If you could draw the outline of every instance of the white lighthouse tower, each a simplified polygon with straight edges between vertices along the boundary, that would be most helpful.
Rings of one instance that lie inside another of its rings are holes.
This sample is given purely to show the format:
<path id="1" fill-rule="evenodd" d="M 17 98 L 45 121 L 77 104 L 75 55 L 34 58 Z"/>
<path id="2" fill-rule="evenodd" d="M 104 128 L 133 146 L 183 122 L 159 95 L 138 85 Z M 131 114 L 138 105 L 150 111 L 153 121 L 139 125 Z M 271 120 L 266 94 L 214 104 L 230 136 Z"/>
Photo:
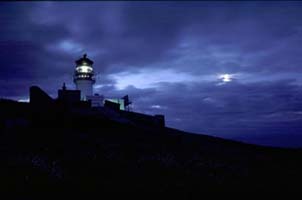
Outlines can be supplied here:
<path id="1" fill-rule="evenodd" d="M 78 60 L 75 61 L 76 65 L 75 71 L 74 74 L 74 82 L 76 86 L 76 89 L 81 91 L 81 100 L 87 100 L 87 96 L 92 96 L 93 94 L 93 84 L 95 83 L 93 67 L 92 68 L 93 62 L 93 61 L 89 59 L 88 59 L 86 54 L 84 54 L 83 57 Z"/>

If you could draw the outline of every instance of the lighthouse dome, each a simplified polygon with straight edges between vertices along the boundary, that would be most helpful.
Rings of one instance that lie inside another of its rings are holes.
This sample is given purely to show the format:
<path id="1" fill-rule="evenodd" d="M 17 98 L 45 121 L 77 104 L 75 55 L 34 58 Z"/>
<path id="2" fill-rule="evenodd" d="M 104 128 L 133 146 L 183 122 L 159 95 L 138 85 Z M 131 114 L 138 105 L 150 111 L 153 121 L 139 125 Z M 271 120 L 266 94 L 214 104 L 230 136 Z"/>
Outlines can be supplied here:
<path id="1" fill-rule="evenodd" d="M 75 61 L 75 63 L 78 65 L 76 66 L 88 65 L 86 66 L 91 66 L 93 63 L 93 61 L 88 58 L 87 59 L 87 54 L 84 54 L 83 57 Z"/>

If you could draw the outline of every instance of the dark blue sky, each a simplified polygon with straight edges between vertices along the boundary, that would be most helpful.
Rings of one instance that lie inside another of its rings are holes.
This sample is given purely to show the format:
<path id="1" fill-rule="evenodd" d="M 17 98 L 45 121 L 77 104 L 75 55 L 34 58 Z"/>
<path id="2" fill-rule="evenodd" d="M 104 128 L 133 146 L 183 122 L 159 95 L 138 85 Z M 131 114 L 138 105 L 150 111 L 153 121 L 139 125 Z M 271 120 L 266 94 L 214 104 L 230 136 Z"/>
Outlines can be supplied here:
<path id="1" fill-rule="evenodd" d="M 264 145 L 302 147 L 302 51 L 302 2 L 233 2 L 51 2 L 0 2 L 0 56 L 1 60 L 0 81 L 0 97 L 21 100 L 27 99 L 30 85 L 38 85 L 55 98 L 57 90 L 65 81 L 68 88 L 73 88 L 72 75 L 74 68 L 74 61 L 86 53 L 95 63 L 94 68 L 98 75 L 95 91 L 107 97 L 120 97 L 128 93 L 134 103 L 133 107 L 134 111 L 150 114 L 160 113 L 165 114 L 168 126 L 188 131 L 241 140 Z"/>

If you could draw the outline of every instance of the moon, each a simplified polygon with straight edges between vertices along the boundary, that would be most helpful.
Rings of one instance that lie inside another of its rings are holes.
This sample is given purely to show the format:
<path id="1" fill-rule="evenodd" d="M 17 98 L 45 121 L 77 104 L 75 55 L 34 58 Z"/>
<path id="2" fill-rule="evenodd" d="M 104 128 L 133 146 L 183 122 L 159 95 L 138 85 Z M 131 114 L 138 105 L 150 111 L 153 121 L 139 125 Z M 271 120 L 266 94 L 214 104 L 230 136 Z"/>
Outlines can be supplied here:
<path id="1" fill-rule="evenodd" d="M 225 83 L 230 82 L 232 81 L 233 77 L 233 75 L 231 74 L 220 74 L 218 77 L 221 81 Z"/>

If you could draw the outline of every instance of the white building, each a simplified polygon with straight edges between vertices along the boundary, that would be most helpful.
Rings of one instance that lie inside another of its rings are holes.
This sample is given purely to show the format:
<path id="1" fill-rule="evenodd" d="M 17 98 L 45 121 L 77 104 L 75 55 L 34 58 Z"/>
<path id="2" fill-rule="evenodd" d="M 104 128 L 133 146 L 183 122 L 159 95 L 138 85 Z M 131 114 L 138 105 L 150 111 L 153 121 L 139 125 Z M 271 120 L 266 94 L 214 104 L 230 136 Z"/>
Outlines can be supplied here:
<path id="1" fill-rule="evenodd" d="M 84 54 L 83 57 L 76 61 L 75 60 L 76 66 L 74 74 L 74 82 L 76 86 L 76 89 L 81 91 L 81 100 L 87 101 L 87 96 L 93 96 L 93 84 L 95 83 L 93 67 L 92 68 L 93 62 L 93 61 L 89 59 L 88 59 L 86 54 Z"/>
<path id="2" fill-rule="evenodd" d="M 81 95 L 81 100 L 84 101 L 91 101 L 91 106 L 94 107 L 99 107 L 104 106 L 105 102 L 105 100 L 109 101 L 113 103 L 119 104 L 119 109 L 121 110 L 125 110 L 127 106 L 131 103 L 128 99 L 128 95 L 122 98 L 106 98 L 105 99 L 103 95 L 93 95 L 93 84 L 95 83 L 94 72 L 93 67 L 92 66 L 94 62 L 92 60 L 88 59 L 86 54 L 84 54 L 83 57 L 75 61 L 76 65 L 75 71 L 74 74 L 74 82 L 76 86 L 76 89 L 80 91 Z"/>

